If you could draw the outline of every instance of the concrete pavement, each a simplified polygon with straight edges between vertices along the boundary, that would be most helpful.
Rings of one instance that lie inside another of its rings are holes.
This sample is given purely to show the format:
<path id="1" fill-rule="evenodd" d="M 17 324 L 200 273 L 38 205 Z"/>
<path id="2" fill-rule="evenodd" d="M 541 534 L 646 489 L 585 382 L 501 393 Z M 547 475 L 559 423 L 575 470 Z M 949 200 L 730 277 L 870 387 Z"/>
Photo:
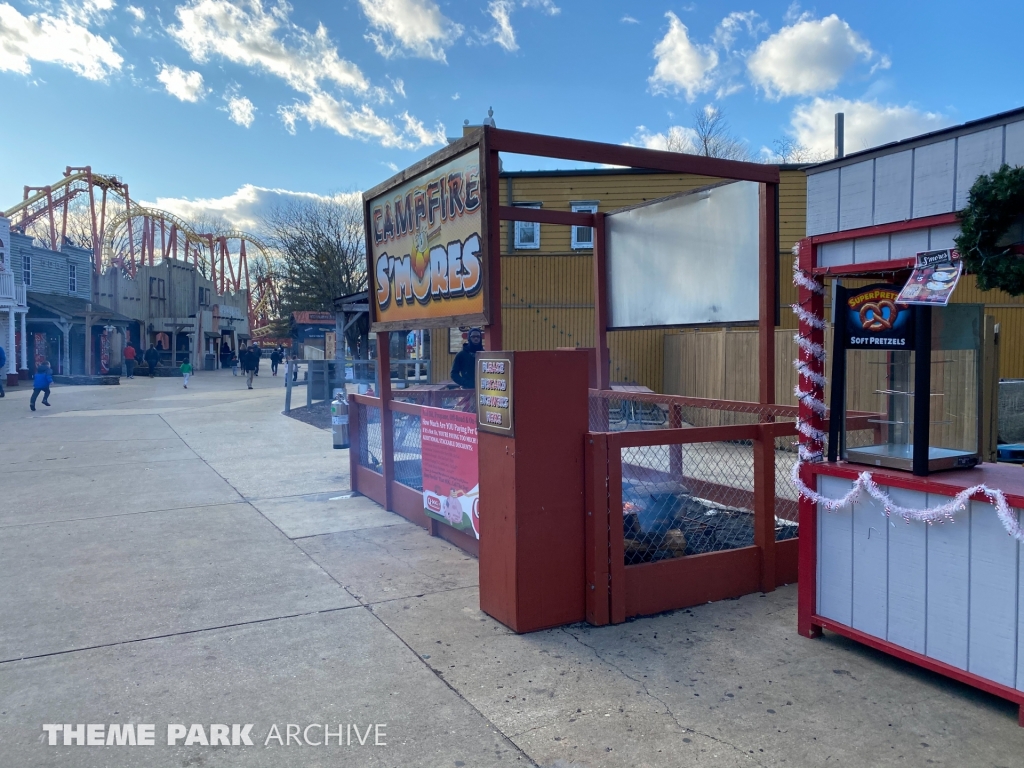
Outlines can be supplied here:
<path id="1" fill-rule="evenodd" d="M 281 415 L 283 379 L 261 376 L 250 393 L 241 379 L 221 372 L 196 374 L 186 392 L 178 379 L 136 379 L 115 387 L 56 387 L 49 408 L 29 413 L 26 389 L 12 389 L 0 403 L 0 766 L 431 766 L 596 766 L 1021 765 L 1024 738 L 1011 705 L 833 636 L 811 642 L 796 636 L 794 587 L 605 628 L 581 625 L 525 636 L 514 635 L 478 610 L 476 561 L 348 490 L 347 452 L 331 450 L 329 434 Z M 43 724 L 155 723 L 155 746 L 81 746 L 47 745 Z M 385 745 L 280 745 L 266 736 L 297 724 L 321 740 L 323 724 L 383 725 Z M 252 746 L 166 746 L 167 724 L 251 724 Z"/>

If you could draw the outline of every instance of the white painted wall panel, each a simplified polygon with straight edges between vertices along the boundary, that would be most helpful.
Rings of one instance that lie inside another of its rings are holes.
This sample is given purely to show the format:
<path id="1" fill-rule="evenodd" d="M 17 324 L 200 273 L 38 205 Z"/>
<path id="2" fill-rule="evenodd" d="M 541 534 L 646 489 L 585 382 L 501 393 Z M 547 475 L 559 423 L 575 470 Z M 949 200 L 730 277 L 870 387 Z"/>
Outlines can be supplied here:
<path id="1" fill-rule="evenodd" d="M 966 205 L 969 190 L 979 175 L 991 173 L 1001 166 L 1003 150 L 1003 126 L 996 127 L 959 137 L 957 141 L 956 199 L 955 206 L 958 211 Z"/>
<path id="2" fill-rule="evenodd" d="M 919 147 L 914 150 L 913 213 L 914 218 L 949 212 L 953 210 L 955 167 L 955 139 L 950 139 L 935 144 Z"/>
<path id="3" fill-rule="evenodd" d="M 954 238 L 960 234 L 960 228 L 958 224 L 953 224 L 929 228 L 929 250 L 935 250 L 951 248 L 955 248 Z"/>
<path id="4" fill-rule="evenodd" d="M 1005 126 L 1005 155 L 1004 162 L 1012 166 L 1024 166 L 1024 120 L 1008 124 Z"/>
<path id="5" fill-rule="evenodd" d="M 838 227 L 839 169 L 808 175 L 807 182 L 807 234 L 812 235 L 835 232 Z"/>
<path id="6" fill-rule="evenodd" d="M 890 259 L 899 259 L 913 257 L 919 252 L 928 250 L 929 234 L 928 229 L 922 229 L 895 233 L 891 235 Z"/>
<path id="7" fill-rule="evenodd" d="M 849 508 L 830 513 L 819 506 L 818 517 L 819 547 L 818 560 L 819 614 L 849 626 L 851 622 L 852 598 L 852 570 L 853 514 Z M 845 495 L 852 486 L 852 481 L 819 475 L 819 492 L 828 497 L 836 498 Z"/>
<path id="8" fill-rule="evenodd" d="M 912 150 L 908 150 L 898 153 L 876 158 L 875 162 L 874 203 L 874 224 L 880 224 L 906 220 L 911 217 L 912 163 Z"/>
<path id="9" fill-rule="evenodd" d="M 847 240 L 822 244 L 818 249 L 818 266 L 824 267 L 846 265 L 854 263 L 854 240 Z"/>
<path id="10" fill-rule="evenodd" d="M 927 589 L 926 584 L 926 525 L 921 523 L 907 523 L 897 517 L 892 517 L 888 532 L 888 640 L 910 650 L 923 654 L 925 650 L 926 612 Z M 924 508 L 926 499 L 924 493 L 891 487 L 888 492 L 890 496 L 898 505 L 909 508 Z"/>
<path id="11" fill-rule="evenodd" d="M 1018 545 L 1016 540 L 1007 535 L 992 505 L 980 502 L 971 502 L 970 571 L 970 620 L 969 671 L 1013 688 L 1016 683 L 1018 555 Z"/>
<path id="12" fill-rule="evenodd" d="M 839 230 L 845 230 L 865 227 L 872 225 L 874 161 L 869 160 L 840 168 L 840 183 Z"/>
<path id="13" fill-rule="evenodd" d="M 881 638 L 887 637 L 888 522 L 880 505 L 866 494 L 853 507 L 853 568 L 852 627 Z"/>
<path id="14" fill-rule="evenodd" d="M 889 259 L 889 237 L 887 234 L 868 238 L 860 238 L 854 241 L 854 262 L 860 264 L 881 261 L 885 261 Z"/>
<path id="15" fill-rule="evenodd" d="M 927 606 L 926 655 L 964 670 L 968 665 L 969 598 L 970 512 L 966 511 L 956 515 L 956 522 L 931 525 L 927 531 Z M 948 497 L 929 495 L 927 499 L 928 506 L 936 506 L 948 501 Z"/>

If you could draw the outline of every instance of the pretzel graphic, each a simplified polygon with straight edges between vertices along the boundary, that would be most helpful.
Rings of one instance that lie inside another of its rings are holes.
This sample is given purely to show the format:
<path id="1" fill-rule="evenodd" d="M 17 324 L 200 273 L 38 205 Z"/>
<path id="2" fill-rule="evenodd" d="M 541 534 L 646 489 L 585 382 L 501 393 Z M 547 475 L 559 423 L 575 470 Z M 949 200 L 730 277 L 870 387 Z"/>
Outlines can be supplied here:
<path id="1" fill-rule="evenodd" d="M 863 305 L 859 311 L 859 316 L 862 327 L 866 330 L 876 332 L 891 329 L 897 312 L 894 302 L 886 299 L 878 302 L 870 302 Z M 889 310 L 886 316 L 885 310 Z"/>

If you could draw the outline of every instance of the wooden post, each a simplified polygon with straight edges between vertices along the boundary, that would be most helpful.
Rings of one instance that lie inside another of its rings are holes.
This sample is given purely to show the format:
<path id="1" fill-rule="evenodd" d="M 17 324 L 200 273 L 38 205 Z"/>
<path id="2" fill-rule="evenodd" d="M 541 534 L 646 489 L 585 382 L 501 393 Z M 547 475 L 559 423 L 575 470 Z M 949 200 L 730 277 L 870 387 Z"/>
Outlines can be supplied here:
<path id="1" fill-rule="evenodd" d="M 762 183 L 760 187 L 759 298 L 759 362 L 758 381 L 759 403 L 772 404 L 776 403 L 775 380 L 775 339 L 776 289 L 776 267 L 778 243 L 776 220 L 778 183 Z"/>
<path id="2" fill-rule="evenodd" d="M 603 434 L 589 434 L 585 448 L 586 562 L 587 581 L 586 590 L 586 619 L 591 625 L 602 626 L 609 623 L 610 596 L 609 589 L 609 530 L 607 436 Z"/>
<path id="3" fill-rule="evenodd" d="M 381 407 L 381 415 L 382 473 L 384 486 L 385 508 L 393 512 L 392 493 L 392 481 L 394 476 L 393 424 L 391 407 L 392 393 L 390 367 L 390 333 L 386 331 L 377 331 L 378 384 Z"/>
<path id="4" fill-rule="evenodd" d="M 610 358 L 607 340 L 608 316 L 605 223 L 605 214 L 597 211 L 594 215 L 595 224 L 594 232 L 593 267 L 596 364 L 596 377 L 597 388 L 604 390 L 610 389 Z"/>
<path id="5" fill-rule="evenodd" d="M 775 548 L 775 443 L 774 433 L 769 425 L 760 428 L 760 433 L 753 446 L 754 480 L 755 545 L 761 551 L 760 591 L 764 593 L 774 591 L 776 585 Z"/>
<path id="6" fill-rule="evenodd" d="M 798 604 L 798 633 L 805 637 L 818 637 L 821 633 L 821 628 L 811 624 L 811 618 L 816 612 L 817 523 L 817 505 L 802 496 L 799 501 Z M 801 307 L 818 317 L 824 317 L 824 295 L 801 287 L 798 293 L 798 300 Z M 810 239 L 805 239 L 800 242 L 799 257 L 799 267 L 808 274 L 816 262 L 814 247 Z M 824 428 L 824 420 L 808 406 L 802 403 L 798 406 L 800 419 L 820 431 Z M 800 322 L 800 333 L 813 342 L 824 345 L 824 330 Z M 823 363 L 807 352 L 800 350 L 800 359 L 809 365 L 813 372 L 824 373 Z M 822 452 L 824 445 L 801 435 L 799 444 L 812 453 Z M 800 476 L 801 482 L 812 489 L 816 489 L 816 477 L 805 464 Z M 800 376 L 797 380 L 803 389 L 809 389 L 823 399 L 824 394 L 822 388 Z"/>
<path id="7" fill-rule="evenodd" d="M 485 350 L 496 351 L 503 349 L 500 223 L 498 211 L 500 203 L 499 192 L 499 153 L 490 149 L 486 132 L 490 129 L 486 127 L 481 149 L 486 165 L 484 197 L 487 201 L 485 226 L 486 232 L 487 265 L 488 273 L 486 277 L 487 303 L 489 315 L 489 324 L 485 330 Z"/>

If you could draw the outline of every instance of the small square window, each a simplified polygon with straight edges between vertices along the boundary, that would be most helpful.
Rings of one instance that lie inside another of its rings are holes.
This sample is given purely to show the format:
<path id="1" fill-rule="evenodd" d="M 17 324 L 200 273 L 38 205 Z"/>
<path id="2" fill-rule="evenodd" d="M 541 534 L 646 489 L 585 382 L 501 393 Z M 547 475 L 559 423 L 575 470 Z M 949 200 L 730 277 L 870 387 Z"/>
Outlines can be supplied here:
<path id="1" fill-rule="evenodd" d="M 526 222 L 514 221 L 515 229 L 514 245 L 516 249 L 540 249 L 540 224 L 536 222 Z M 536 209 L 541 209 L 541 203 L 517 203 L 514 207 Z"/>
<path id="2" fill-rule="evenodd" d="M 580 226 L 572 226 L 571 231 L 571 247 L 574 249 L 592 249 L 594 237 L 592 227 Z M 572 212 L 596 213 L 598 210 L 598 203 L 594 201 L 571 202 L 571 208 Z"/>
<path id="3" fill-rule="evenodd" d="M 150 298 L 155 299 L 165 299 L 164 288 L 164 280 L 160 278 L 150 277 Z"/>

